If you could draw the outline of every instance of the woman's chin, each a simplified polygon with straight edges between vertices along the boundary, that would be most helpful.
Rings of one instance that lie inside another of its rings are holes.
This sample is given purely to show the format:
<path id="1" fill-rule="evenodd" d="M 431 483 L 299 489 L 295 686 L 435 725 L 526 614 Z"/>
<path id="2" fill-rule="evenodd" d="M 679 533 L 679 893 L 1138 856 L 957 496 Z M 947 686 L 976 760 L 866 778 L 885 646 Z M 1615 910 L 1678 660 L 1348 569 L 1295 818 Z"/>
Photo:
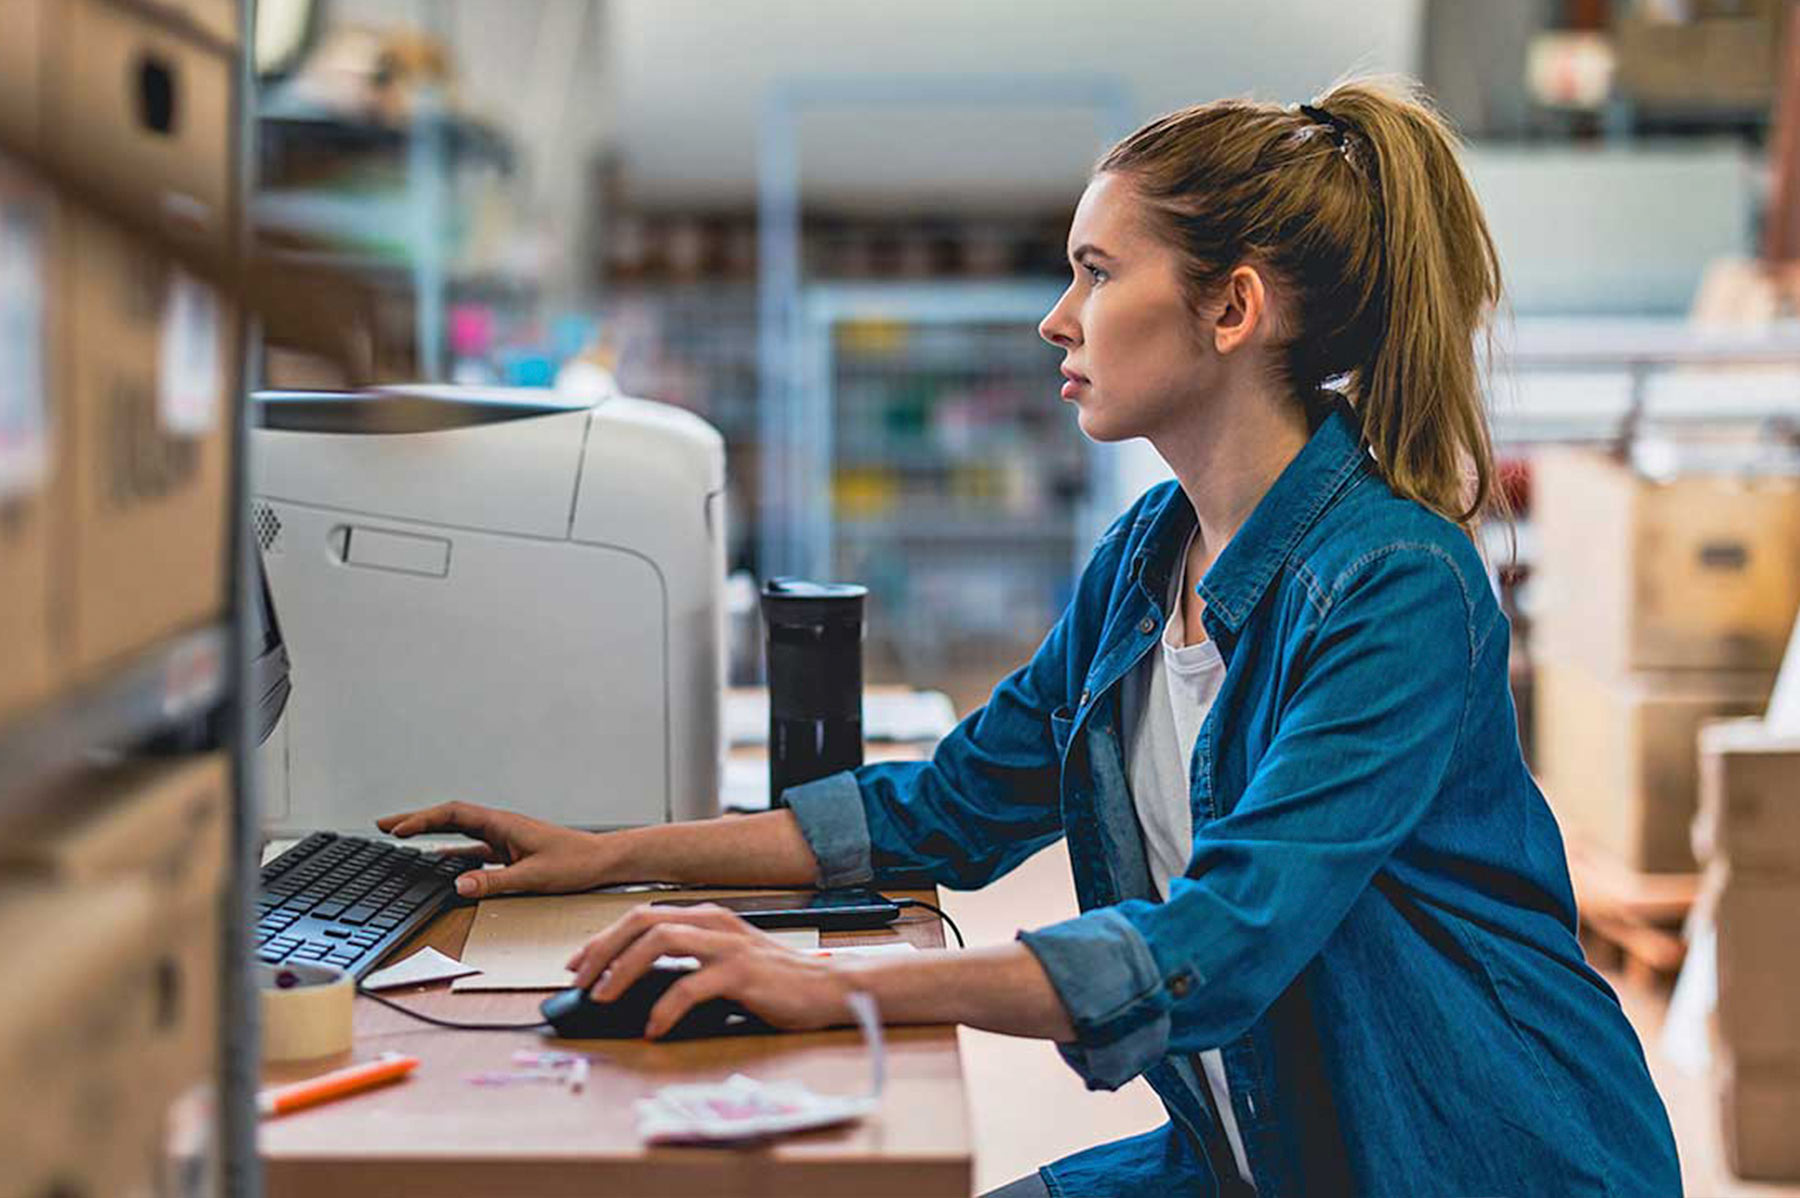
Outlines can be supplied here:
<path id="1" fill-rule="evenodd" d="M 1137 431 L 1120 426 L 1117 420 L 1109 418 L 1103 410 L 1086 404 L 1077 404 L 1077 424 L 1082 433 L 1093 441 L 1105 443 L 1127 440 L 1140 435 Z"/>

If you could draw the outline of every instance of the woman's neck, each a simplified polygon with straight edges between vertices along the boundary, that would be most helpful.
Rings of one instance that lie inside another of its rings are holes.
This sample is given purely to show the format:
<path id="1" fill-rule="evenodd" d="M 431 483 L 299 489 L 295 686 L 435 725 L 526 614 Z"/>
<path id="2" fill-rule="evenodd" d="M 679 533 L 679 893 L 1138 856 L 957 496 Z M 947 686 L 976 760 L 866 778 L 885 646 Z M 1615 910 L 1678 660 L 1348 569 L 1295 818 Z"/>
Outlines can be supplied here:
<path id="1" fill-rule="evenodd" d="M 1288 396 L 1245 390 L 1237 394 L 1217 394 L 1195 409 L 1191 417 L 1150 437 L 1153 445 L 1174 472 L 1198 519 L 1198 531 L 1189 558 L 1189 588 L 1220 554 L 1288 464 L 1296 457 L 1311 436 L 1305 406 Z"/>

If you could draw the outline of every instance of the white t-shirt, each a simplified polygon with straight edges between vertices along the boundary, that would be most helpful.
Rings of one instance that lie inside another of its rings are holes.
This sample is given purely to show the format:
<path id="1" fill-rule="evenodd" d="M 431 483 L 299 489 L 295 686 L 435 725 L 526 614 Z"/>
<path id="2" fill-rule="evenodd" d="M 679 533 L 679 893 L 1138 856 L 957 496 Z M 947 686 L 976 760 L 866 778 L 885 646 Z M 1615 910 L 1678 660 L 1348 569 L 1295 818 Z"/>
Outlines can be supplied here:
<path id="1" fill-rule="evenodd" d="M 1190 645 L 1183 642 L 1182 604 L 1184 569 L 1172 584 L 1168 607 L 1172 613 L 1164 631 L 1159 652 L 1148 654 L 1129 680 L 1122 694 L 1126 741 L 1130 745 L 1129 776 L 1134 805 L 1144 836 L 1150 873 L 1160 898 L 1168 898 L 1170 879 L 1185 873 L 1192 854 L 1193 832 L 1189 764 L 1201 728 L 1223 681 L 1226 666 L 1215 644 L 1209 640 Z M 1251 1181 L 1220 1052 L 1212 1049 L 1198 1054 L 1241 1178 Z"/>

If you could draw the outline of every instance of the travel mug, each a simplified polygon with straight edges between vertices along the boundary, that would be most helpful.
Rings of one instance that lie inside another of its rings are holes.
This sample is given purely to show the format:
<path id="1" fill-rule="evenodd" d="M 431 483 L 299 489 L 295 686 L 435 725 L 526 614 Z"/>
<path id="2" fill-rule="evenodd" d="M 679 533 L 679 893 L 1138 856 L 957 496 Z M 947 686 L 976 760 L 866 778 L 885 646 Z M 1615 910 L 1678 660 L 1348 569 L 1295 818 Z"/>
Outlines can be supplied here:
<path id="1" fill-rule="evenodd" d="M 762 587 L 761 606 L 766 628 L 766 672 L 769 697 L 768 753 L 771 807 L 783 807 L 782 794 L 786 789 L 863 763 L 862 698 L 862 634 L 866 588 L 860 585 L 818 583 L 795 579 L 771 579 Z"/>

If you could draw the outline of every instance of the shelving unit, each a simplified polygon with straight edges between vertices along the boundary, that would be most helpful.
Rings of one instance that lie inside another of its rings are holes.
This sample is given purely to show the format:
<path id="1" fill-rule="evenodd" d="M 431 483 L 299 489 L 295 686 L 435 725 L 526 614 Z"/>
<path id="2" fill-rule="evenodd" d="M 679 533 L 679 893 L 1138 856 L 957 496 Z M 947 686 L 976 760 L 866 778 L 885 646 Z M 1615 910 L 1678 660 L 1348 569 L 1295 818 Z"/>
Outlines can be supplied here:
<path id="1" fill-rule="evenodd" d="M 992 675 L 1026 658 L 1066 601 L 1094 524 L 1093 506 L 1108 495 L 1109 457 L 1086 440 L 1058 395 L 1060 354 L 1034 331 L 1061 291 L 1053 282 L 818 284 L 805 292 L 794 408 L 778 416 L 783 439 L 765 445 L 765 461 L 787 473 L 780 492 L 798 497 L 787 521 L 765 523 L 764 542 L 792 536 L 786 559 L 802 561 L 813 575 L 864 582 L 870 589 L 865 653 L 871 682 L 937 686 L 951 668 Z"/>
<path id="2" fill-rule="evenodd" d="M 533 300 L 536 289 L 490 262 L 471 262 L 461 251 L 469 236 L 460 214 L 470 208 L 470 186 L 511 180 L 517 165 L 512 146 L 496 130 L 446 111 L 431 92 L 421 92 L 408 125 L 400 126 L 347 118 L 315 109 L 286 92 L 276 91 L 262 98 L 256 109 L 259 138 L 257 189 L 250 204 L 251 226 L 264 256 L 298 255 L 307 266 L 329 268 L 386 293 L 406 292 L 413 306 L 415 381 L 436 381 L 447 377 L 446 330 L 449 303 L 458 298 L 480 297 L 514 303 Z M 319 185 L 321 163 L 329 172 L 330 186 Z M 357 171 L 343 173 L 345 162 L 357 164 Z"/>
<path id="3" fill-rule="evenodd" d="M 131 749 L 170 729 L 182 727 L 214 710 L 229 695 L 230 626 L 222 623 L 183 633 L 142 653 L 104 679 L 62 695 L 0 727 L 0 800 L 27 792 L 36 781 L 77 766 L 94 751 Z"/>

